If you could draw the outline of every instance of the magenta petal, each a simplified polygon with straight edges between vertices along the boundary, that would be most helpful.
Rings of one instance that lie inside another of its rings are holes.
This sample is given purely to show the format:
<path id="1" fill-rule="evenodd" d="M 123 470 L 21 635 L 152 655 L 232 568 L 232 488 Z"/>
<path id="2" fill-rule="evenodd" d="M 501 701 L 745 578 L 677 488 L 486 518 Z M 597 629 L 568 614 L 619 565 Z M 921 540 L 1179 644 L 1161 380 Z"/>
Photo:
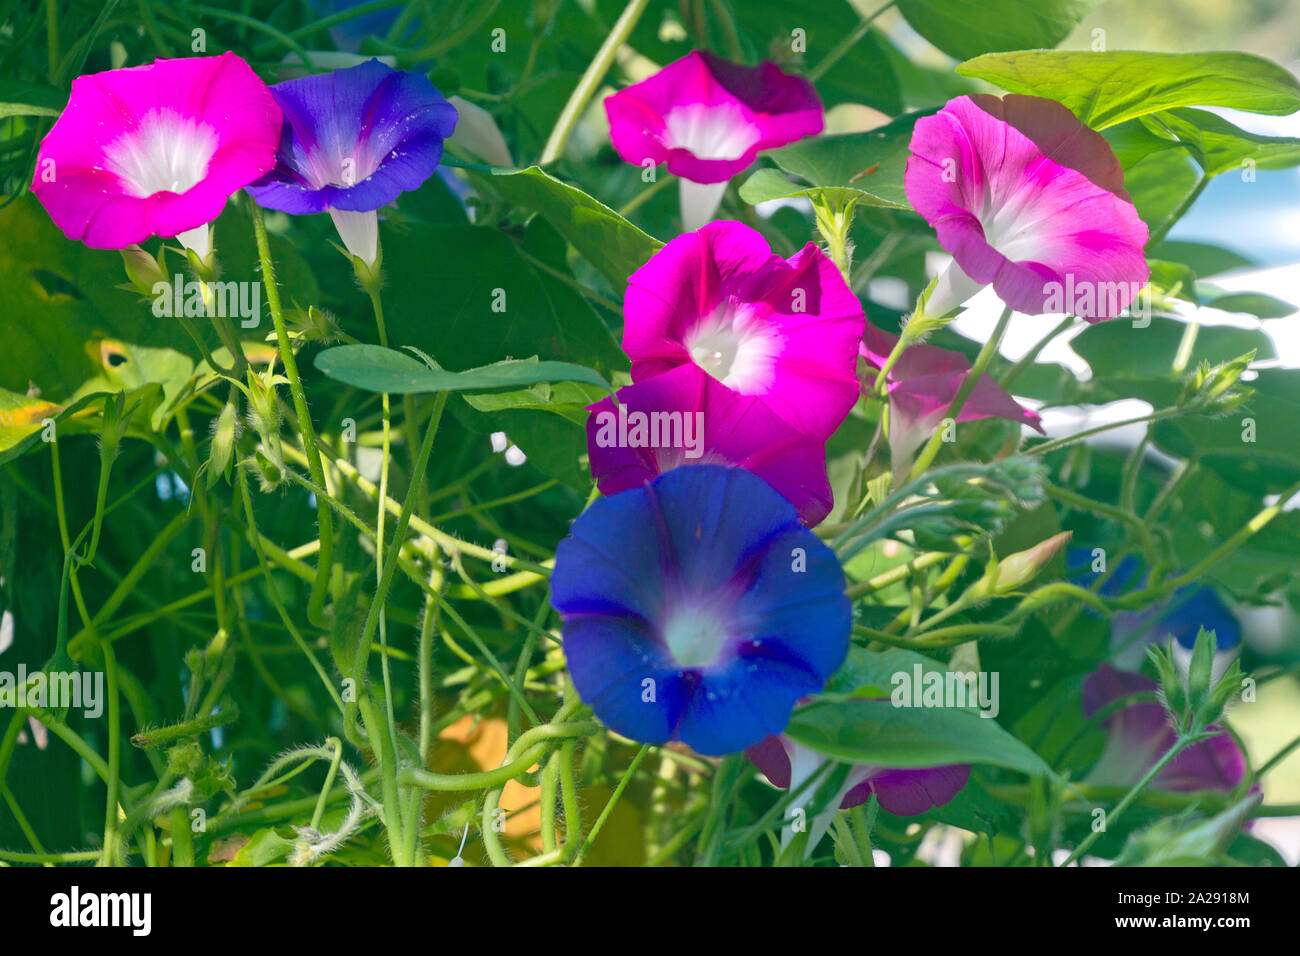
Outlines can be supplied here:
<path id="1" fill-rule="evenodd" d="M 970 363 L 961 353 L 918 342 L 907 347 L 887 375 L 891 414 L 891 447 L 897 456 L 906 458 L 938 425 L 970 372 Z M 1028 425 L 1042 433 L 1041 418 L 1037 413 L 1021 405 L 986 374 L 978 382 L 957 416 L 958 422 L 997 417 Z M 868 322 L 861 347 L 861 353 L 871 368 L 883 367 L 898 340 L 897 336 L 879 329 Z"/>
<path id="2" fill-rule="evenodd" d="M 760 233 L 740 223 L 720 221 L 672 240 L 630 277 L 625 297 L 624 348 L 631 360 L 633 381 L 639 382 L 691 361 L 741 395 L 760 397 L 771 410 L 809 436 L 823 440 L 833 434 L 860 394 L 855 362 L 864 322 L 862 308 L 831 261 L 811 243 L 788 262 L 773 253 Z"/>
<path id="3" fill-rule="evenodd" d="M 82 76 L 74 79 L 69 103 L 41 144 L 32 189 L 56 223 L 69 237 L 98 248 L 121 248 L 156 235 L 171 237 L 212 220 L 221 212 L 228 197 L 272 168 L 281 130 L 282 115 L 268 89 L 243 60 L 231 52 L 220 56 L 157 61 L 151 65 Z"/>
<path id="4" fill-rule="evenodd" d="M 680 465 L 713 464 L 740 466 L 764 479 L 796 507 L 804 524 L 814 526 L 829 514 L 833 500 L 826 469 L 824 443 L 798 432 L 754 397 L 737 395 L 691 362 L 619 391 L 620 411 L 611 397 L 591 406 L 586 428 L 591 468 L 602 494 L 609 495 L 647 483 L 659 474 Z"/>
<path id="5" fill-rule="evenodd" d="M 823 130 L 823 107 L 813 87 L 805 79 L 785 73 L 768 60 L 756 68 L 736 65 L 696 50 L 645 80 L 607 97 L 605 104 L 613 146 L 628 163 L 659 165 L 667 162 L 669 172 L 698 183 L 723 182 L 749 166 L 760 150 L 777 147 Z"/>
<path id="6" fill-rule="evenodd" d="M 1092 321 L 1115 317 L 1130 303 L 1150 275 L 1143 252 L 1149 233 L 1125 190 L 1120 165 L 1106 141 L 1055 100 L 1015 95 L 1002 98 L 983 94 L 955 98 L 936 114 L 916 121 L 904 182 L 910 203 L 936 230 L 941 245 L 952 254 L 963 271 L 978 282 L 992 285 L 1004 302 L 1021 312 L 1070 311 Z"/>

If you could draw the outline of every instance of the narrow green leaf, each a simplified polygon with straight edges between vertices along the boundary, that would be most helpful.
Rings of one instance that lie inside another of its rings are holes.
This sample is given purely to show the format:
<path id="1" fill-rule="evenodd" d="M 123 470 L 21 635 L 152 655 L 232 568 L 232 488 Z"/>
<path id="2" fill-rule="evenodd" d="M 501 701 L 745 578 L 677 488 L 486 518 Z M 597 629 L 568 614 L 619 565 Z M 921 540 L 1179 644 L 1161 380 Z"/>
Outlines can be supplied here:
<path id="1" fill-rule="evenodd" d="M 576 187 L 562 182 L 536 166 L 520 170 L 491 168 L 490 177 L 476 173 L 508 201 L 525 207 L 541 215 L 620 292 L 629 275 L 647 261 L 663 244 L 606 206 Z"/>
<path id="2" fill-rule="evenodd" d="M 1033 775 L 1052 775 L 1051 769 L 1035 752 L 992 720 L 968 709 L 933 707 L 897 707 L 889 700 L 856 700 L 815 703 L 796 712 L 785 732 L 795 740 L 824 755 L 846 762 L 902 768 L 913 768 L 968 763 L 998 766 Z"/>
<path id="3" fill-rule="evenodd" d="M 600 374 L 591 369 L 570 363 L 532 359 L 504 361 L 460 372 L 432 368 L 407 353 L 370 344 L 349 344 L 326 349 L 316 356 L 315 365 L 324 375 L 349 385 L 369 391 L 408 394 L 442 392 L 485 391 L 502 388 L 514 389 L 543 382 L 578 382 L 598 387 L 610 394 L 613 389 Z"/>

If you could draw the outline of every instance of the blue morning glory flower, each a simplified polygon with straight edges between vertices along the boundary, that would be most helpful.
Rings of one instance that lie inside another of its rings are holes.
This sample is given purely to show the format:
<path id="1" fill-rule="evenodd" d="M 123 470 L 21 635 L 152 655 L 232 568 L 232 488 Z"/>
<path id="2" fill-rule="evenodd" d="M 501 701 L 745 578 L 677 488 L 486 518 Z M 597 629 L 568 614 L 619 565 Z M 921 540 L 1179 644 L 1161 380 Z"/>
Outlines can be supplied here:
<path id="1" fill-rule="evenodd" d="M 573 523 L 570 536 L 559 544 L 551 585 L 551 603 L 563 616 L 564 651 L 576 689 L 600 720 L 620 734 L 650 744 L 679 739 L 701 754 L 717 755 L 739 751 L 784 730 L 796 701 L 821 689 L 846 656 L 852 615 L 843 573 L 833 552 L 801 524 L 794 507 L 762 480 L 746 470 L 711 464 L 671 469 L 648 484 L 598 500 Z"/>
<path id="2" fill-rule="evenodd" d="M 1139 669 L 1145 659 L 1145 647 L 1152 642 L 1164 642 L 1172 638 L 1180 651 L 1190 652 L 1201 628 L 1215 632 L 1217 657 L 1225 659 L 1235 655 L 1241 641 L 1241 624 L 1231 610 L 1211 588 L 1201 585 L 1190 585 L 1177 591 L 1166 600 L 1139 611 L 1120 611 L 1112 619 L 1111 644 L 1112 655 L 1117 666 L 1132 671 Z M 1145 587 L 1149 576 L 1145 563 L 1134 555 L 1124 558 L 1097 591 L 1103 597 L 1117 597 Z M 1073 581 L 1083 587 L 1090 587 L 1098 574 L 1091 569 L 1092 554 L 1086 549 L 1072 549 L 1066 560 Z"/>
<path id="3" fill-rule="evenodd" d="M 284 114 L 285 122 L 275 168 L 247 189 L 259 205 L 293 214 L 330 212 L 349 251 L 372 267 L 377 259 L 377 209 L 395 200 L 402 192 L 417 189 L 434 173 L 441 159 L 444 140 L 453 133 L 458 112 L 423 75 L 393 69 L 373 59 L 353 67 L 282 82 L 269 88 Z"/>

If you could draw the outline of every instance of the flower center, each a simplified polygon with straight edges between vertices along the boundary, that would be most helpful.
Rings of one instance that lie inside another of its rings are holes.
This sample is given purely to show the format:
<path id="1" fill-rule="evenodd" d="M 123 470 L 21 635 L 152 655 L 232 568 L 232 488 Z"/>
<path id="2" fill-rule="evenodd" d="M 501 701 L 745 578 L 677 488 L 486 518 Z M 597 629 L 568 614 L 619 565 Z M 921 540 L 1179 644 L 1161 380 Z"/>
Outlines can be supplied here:
<path id="1" fill-rule="evenodd" d="M 674 108 L 665 117 L 667 146 L 687 150 L 699 159 L 712 160 L 734 160 L 743 156 L 759 139 L 759 132 L 737 105 L 729 103 L 714 104 L 695 103 Z"/>
<path id="2" fill-rule="evenodd" d="M 184 193 L 199 183 L 207 175 L 208 165 L 218 146 L 218 138 L 211 127 L 191 117 L 185 117 L 171 110 L 155 110 L 147 114 L 135 129 L 121 136 L 105 149 L 106 167 L 122 181 L 134 197 L 145 198 L 160 192 Z"/>
<path id="3" fill-rule="evenodd" d="M 775 356 L 780 350 L 780 338 L 772 329 L 761 324 L 752 305 L 729 299 L 701 321 L 687 337 L 684 344 L 696 364 L 717 380 L 745 394 L 761 392 L 770 381 Z"/>
<path id="4" fill-rule="evenodd" d="M 684 607 L 673 613 L 666 621 L 663 632 L 664 639 L 671 654 L 683 668 L 706 668 L 717 662 L 727 642 L 728 635 L 727 628 L 721 617 L 714 611 L 697 607 Z"/>

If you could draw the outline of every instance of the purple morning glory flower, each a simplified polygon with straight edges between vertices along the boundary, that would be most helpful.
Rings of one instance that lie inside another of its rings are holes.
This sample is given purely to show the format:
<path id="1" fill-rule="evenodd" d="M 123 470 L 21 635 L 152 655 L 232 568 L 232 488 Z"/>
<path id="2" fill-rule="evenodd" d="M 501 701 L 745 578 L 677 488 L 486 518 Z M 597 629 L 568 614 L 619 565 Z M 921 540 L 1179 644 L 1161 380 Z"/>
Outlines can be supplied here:
<path id="1" fill-rule="evenodd" d="M 424 75 L 394 70 L 373 59 L 354 67 L 283 82 L 270 87 L 285 120 L 275 168 L 247 190 L 264 207 L 295 214 L 330 213 L 348 250 L 372 267 L 378 257 L 377 209 L 395 200 L 402 192 L 417 189 L 435 172 L 441 158 L 444 140 L 453 133 L 458 113 Z"/>
<path id="2" fill-rule="evenodd" d="M 1112 620 L 1110 648 L 1112 658 L 1087 677 L 1082 688 L 1084 714 L 1091 716 L 1116 700 L 1139 693 L 1156 693 L 1157 682 L 1138 672 L 1144 661 L 1146 648 L 1153 643 L 1171 642 L 1175 660 L 1185 672 L 1199 630 L 1214 631 L 1216 641 L 1214 680 L 1218 680 L 1239 649 L 1242 625 L 1210 587 L 1185 587 L 1165 601 L 1143 610 L 1117 613 Z M 1086 780 L 1103 785 L 1133 786 L 1176 741 L 1176 732 L 1162 705 L 1156 700 L 1131 703 L 1107 717 L 1102 725 L 1108 735 L 1103 753 Z M 1235 738 L 1225 732 L 1184 749 L 1155 779 L 1152 785 L 1162 790 L 1232 790 L 1245 776 L 1246 760 Z M 1144 586 L 1149 575 L 1143 561 L 1133 555 L 1123 559 L 1096 591 L 1103 596 L 1114 597 Z M 1092 568 L 1093 553 L 1087 549 L 1072 549 L 1067 558 L 1072 580 L 1086 588 L 1100 572 Z"/>
<path id="3" fill-rule="evenodd" d="M 550 601 L 563 617 L 564 651 L 578 694 L 604 723 L 623 736 L 654 744 L 680 739 L 699 753 L 717 755 L 740 751 L 785 728 L 796 701 L 821 689 L 846 656 L 852 616 L 841 567 L 832 551 L 801 524 L 794 507 L 762 480 L 744 469 L 709 464 L 672 469 L 646 484 L 597 501 L 573 523 L 570 536 L 558 545 Z"/>
<path id="4" fill-rule="evenodd" d="M 849 809 L 864 803 L 875 793 L 882 808 L 895 815 L 904 816 L 918 815 L 952 800 L 969 779 L 970 765 L 946 765 L 911 769 L 893 769 L 875 766 L 855 766 L 844 784 L 842 797 L 836 809 Z M 772 735 L 745 751 L 745 755 L 767 778 L 773 786 L 784 789 L 807 778 L 809 771 L 821 765 L 826 759 L 784 735 Z"/>
<path id="5" fill-rule="evenodd" d="M 1103 724 L 1108 736 L 1102 755 L 1086 779 L 1090 783 L 1131 788 L 1175 744 L 1177 735 L 1162 705 L 1153 700 L 1133 703 L 1108 716 Z M 1235 788 L 1245 776 L 1246 761 L 1240 747 L 1230 734 L 1224 732 L 1190 746 L 1172 760 L 1156 777 L 1152 785 L 1158 789 L 1177 791 L 1215 790 L 1226 792 Z M 1137 693 L 1157 691 L 1157 683 L 1144 675 L 1120 671 L 1104 663 L 1083 684 L 1083 710 L 1090 717 L 1112 702 Z"/>
<path id="6" fill-rule="evenodd" d="M 852 767 L 838 794 L 823 811 L 809 820 L 809 852 L 826 832 L 837 810 L 852 808 L 866 802 L 874 792 L 882 809 L 899 816 L 918 815 L 949 802 L 965 787 L 970 775 L 970 765 L 950 765 L 909 769 L 896 769 L 867 765 Z M 744 756 L 759 769 L 772 785 L 780 789 L 799 788 L 825 765 L 829 759 L 783 734 L 769 736 L 745 750 Z M 783 832 L 783 848 L 794 835 L 789 828 Z M 806 787 L 798 799 L 809 800 L 813 794 Z"/>

